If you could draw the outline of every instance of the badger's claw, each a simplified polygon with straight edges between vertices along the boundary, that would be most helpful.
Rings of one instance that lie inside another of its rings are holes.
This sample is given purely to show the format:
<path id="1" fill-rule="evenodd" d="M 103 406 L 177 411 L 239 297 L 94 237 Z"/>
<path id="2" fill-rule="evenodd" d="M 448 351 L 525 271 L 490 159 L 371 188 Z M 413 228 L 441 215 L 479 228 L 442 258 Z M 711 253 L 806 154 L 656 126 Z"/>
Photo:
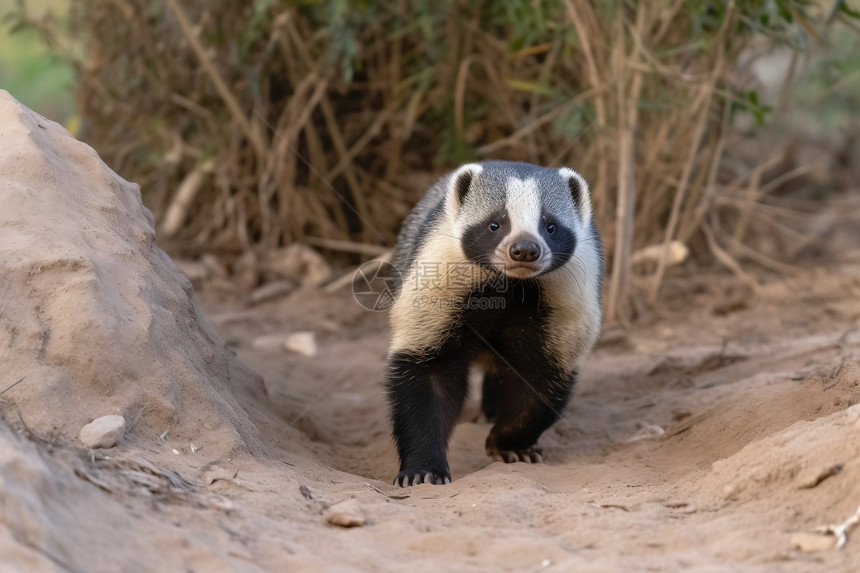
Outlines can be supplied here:
<path id="1" fill-rule="evenodd" d="M 542 450 L 538 448 L 532 448 L 521 450 L 501 450 L 494 447 L 487 447 L 487 454 L 495 461 L 510 463 L 522 462 L 529 463 L 542 463 Z"/>
<path id="2" fill-rule="evenodd" d="M 393 484 L 402 487 L 423 484 L 445 485 L 451 483 L 452 479 L 448 471 L 438 471 L 419 469 L 417 470 L 402 470 L 394 479 Z"/>

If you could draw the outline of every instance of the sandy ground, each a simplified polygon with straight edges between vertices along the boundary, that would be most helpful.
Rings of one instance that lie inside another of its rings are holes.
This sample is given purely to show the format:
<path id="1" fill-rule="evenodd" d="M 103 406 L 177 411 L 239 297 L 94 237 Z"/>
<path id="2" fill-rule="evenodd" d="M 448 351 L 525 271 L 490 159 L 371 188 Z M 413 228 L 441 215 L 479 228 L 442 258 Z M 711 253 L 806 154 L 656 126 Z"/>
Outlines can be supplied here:
<path id="1" fill-rule="evenodd" d="M 0 383 L 0 488 L 0 571 L 415 571 L 739 571 L 860 571 L 860 530 L 849 533 L 844 549 L 797 550 L 798 536 L 852 517 L 860 499 L 860 262 L 832 263 L 768 282 L 755 296 L 720 272 L 676 275 L 666 285 L 667 308 L 625 329 L 607 328 L 562 419 L 541 438 L 546 464 L 493 464 L 482 450 L 489 425 L 477 421 L 477 396 L 473 396 L 449 446 L 453 484 L 399 489 L 390 485 L 397 468 L 382 392 L 383 359 L 389 335 L 384 315 L 363 310 L 346 289 L 328 295 L 311 286 L 253 307 L 222 279 L 201 282 L 197 294 L 152 241 L 152 224 L 135 188 L 124 182 L 63 131 L 0 93 L 0 136 L 17 138 L 18 147 L 0 146 L 1 363 L 5 366 Z M 76 438 L 80 426 L 103 414 L 124 414 L 130 431 L 115 449 L 87 450 Z M 344 529 L 326 522 L 327 509 L 349 499 L 365 524 Z M 302 330 L 315 333 L 319 353 L 311 358 L 284 349 L 283 339 Z M 804 543 L 832 543 L 833 537 L 807 538 Z"/>
<path id="2" fill-rule="evenodd" d="M 380 380 L 387 337 L 385 317 L 361 310 L 347 294 L 328 297 L 309 292 L 240 313 L 210 302 L 210 315 L 243 360 L 264 375 L 273 402 L 282 406 L 286 423 L 303 431 L 301 455 L 288 446 L 285 459 L 315 497 L 307 501 L 308 537 L 292 538 L 309 554 L 298 561 L 348 564 L 359 569 L 390 570 L 405 562 L 422 571 L 456 563 L 464 570 L 787 570 L 856 570 L 860 565 L 860 544 L 849 542 L 845 549 L 803 554 L 792 547 L 792 535 L 849 518 L 860 503 L 860 405 L 860 336 L 860 267 L 845 267 L 774 282 L 756 299 L 722 275 L 676 279 L 670 289 L 688 293 L 652 325 L 608 330 L 583 375 L 575 398 L 562 420 L 540 439 L 548 461 L 542 465 L 491 463 L 482 450 L 489 425 L 475 422 L 478 401 L 473 400 L 451 442 L 450 457 L 455 481 L 449 486 L 419 486 L 400 491 L 389 485 L 398 464 L 389 438 Z M 362 530 L 323 532 L 320 513 L 325 505 L 355 497 L 370 520 Z M 309 359 L 278 347 L 255 348 L 252 342 L 307 329 L 318 333 L 319 355 Z M 265 533 L 275 539 L 289 539 L 295 523 L 280 523 L 281 534 Z"/>

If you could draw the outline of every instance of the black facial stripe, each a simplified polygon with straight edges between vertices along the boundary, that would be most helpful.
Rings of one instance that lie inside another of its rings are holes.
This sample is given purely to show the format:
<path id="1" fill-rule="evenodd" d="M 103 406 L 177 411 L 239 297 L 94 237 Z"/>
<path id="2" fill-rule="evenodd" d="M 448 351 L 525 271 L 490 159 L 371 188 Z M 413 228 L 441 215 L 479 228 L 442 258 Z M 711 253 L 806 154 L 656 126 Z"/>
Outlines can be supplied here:
<path id="1" fill-rule="evenodd" d="M 511 222 L 504 211 L 500 211 L 465 229 L 461 242 L 464 253 L 469 260 L 493 270 L 499 270 L 490 264 L 493 253 L 501 242 L 511 232 Z M 498 222 L 500 226 L 497 231 L 490 231 L 489 226 L 492 221 Z"/>
<path id="2" fill-rule="evenodd" d="M 569 261 L 576 247 L 576 236 L 572 229 L 557 221 L 547 218 L 540 228 L 542 237 L 552 252 L 552 259 L 551 266 L 546 272 L 554 270 L 561 267 Z M 555 224 L 555 231 L 551 234 L 546 231 L 546 225 L 549 221 Z"/>

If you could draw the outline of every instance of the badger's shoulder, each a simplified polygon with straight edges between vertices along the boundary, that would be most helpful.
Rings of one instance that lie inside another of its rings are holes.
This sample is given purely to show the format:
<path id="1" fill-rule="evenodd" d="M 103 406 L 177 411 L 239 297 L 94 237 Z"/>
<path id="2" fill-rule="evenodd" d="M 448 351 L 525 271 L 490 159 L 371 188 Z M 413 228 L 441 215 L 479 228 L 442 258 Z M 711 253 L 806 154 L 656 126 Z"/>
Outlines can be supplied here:
<path id="1" fill-rule="evenodd" d="M 447 177 L 444 177 L 428 189 L 401 225 L 393 255 L 392 261 L 394 265 L 402 274 L 406 274 L 415 261 L 422 248 L 444 217 L 447 182 Z"/>
<path id="2" fill-rule="evenodd" d="M 428 190 L 402 224 L 392 262 L 400 273 L 401 279 L 395 302 L 389 313 L 392 330 L 391 351 L 422 352 L 429 348 L 440 346 L 457 321 L 459 303 L 471 291 L 474 281 L 481 281 L 483 276 L 489 272 L 467 263 L 453 227 L 454 214 L 447 203 L 456 171 L 442 177 Z"/>

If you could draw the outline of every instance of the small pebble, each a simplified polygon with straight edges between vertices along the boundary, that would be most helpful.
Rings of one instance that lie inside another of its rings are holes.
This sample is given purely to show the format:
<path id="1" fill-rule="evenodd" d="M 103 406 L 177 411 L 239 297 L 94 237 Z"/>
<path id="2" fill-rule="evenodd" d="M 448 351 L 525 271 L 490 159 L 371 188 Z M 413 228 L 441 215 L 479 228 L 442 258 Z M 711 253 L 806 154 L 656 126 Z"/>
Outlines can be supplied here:
<path id="1" fill-rule="evenodd" d="M 363 526 L 366 522 L 366 518 L 364 514 L 361 510 L 356 500 L 351 499 L 346 501 L 336 504 L 328 509 L 325 514 L 325 518 L 328 523 L 346 528 Z"/>
<path id="2" fill-rule="evenodd" d="M 252 342 L 252 347 L 264 349 L 283 347 L 286 341 L 289 337 L 289 335 L 285 333 L 275 333 L 257 337 Z"/>
<path id="3" fill-rule="evenodd" d="M 296 332 L 288 337 L 284 344 L 285 348 L 293 352 L 309 357 L 314 357 L 317 353 L 317 348 L 315 338 L 315 334 L 312 332 Z"/>
<path id="4" fill-rule="evenodd" d="M 683 408 L 679 408 L 672 411 L 673 421 L 680 421 L 692 416 L 692 412 L 689 410 Z"/>
<path id="5" fill-rule="evenodd" d="M 224 480 L 225 481 L 232 480 L 236 475 L 238 471 L 229 469 L 216 465 L 211 465 L 203 474 L 203 481 L 206 485 L 210 485 L 218 481 Z"/>
<path id="6" fill-rule="evenodd" d="M 119 415 L 107 415 L 96 419 L 82 428 L 79 434 L 79 438 L 84 445 L 92 449 L 101 448 L 110 448 L 115 446 L 124 436 L 126 429 L 126 423 L 124 418 Z"/>

